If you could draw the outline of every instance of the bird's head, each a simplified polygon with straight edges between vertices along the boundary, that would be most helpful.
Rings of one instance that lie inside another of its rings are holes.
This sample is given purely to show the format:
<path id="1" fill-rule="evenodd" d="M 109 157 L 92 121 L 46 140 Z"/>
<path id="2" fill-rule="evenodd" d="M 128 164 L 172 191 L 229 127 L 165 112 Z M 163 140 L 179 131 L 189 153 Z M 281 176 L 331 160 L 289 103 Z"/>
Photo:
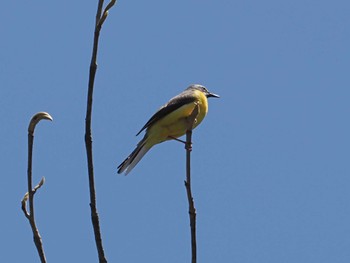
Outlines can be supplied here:
<path id="1" fill-rule="evenodd" d="M 212 93 L 207 90 L 207 88 L 202 85 L 198 84 L 194 84 L 190 85 L 187 89 L 188 90 L 198 90 L 204 93 L 207 98 L 212 97 L 216 98 L 220 98 L 220 96 L 216 94 Z"/>

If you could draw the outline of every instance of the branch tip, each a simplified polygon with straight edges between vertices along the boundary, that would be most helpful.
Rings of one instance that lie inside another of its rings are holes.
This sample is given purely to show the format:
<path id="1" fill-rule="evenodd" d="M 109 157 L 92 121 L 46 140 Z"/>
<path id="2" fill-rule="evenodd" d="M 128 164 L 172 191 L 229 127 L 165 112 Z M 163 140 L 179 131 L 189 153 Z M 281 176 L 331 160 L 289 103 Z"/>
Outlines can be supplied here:
<path id="1" fill-rule="evenodd" d="M 53 121 L 53 119 L 49 113 L 45 112 L 38 112 L 32 117 L 28 127 L 28 131 L 30 134 L 34 134 L 34 131 L 36 126 L 40 121 L 45 119 L 48 120 Z"/>

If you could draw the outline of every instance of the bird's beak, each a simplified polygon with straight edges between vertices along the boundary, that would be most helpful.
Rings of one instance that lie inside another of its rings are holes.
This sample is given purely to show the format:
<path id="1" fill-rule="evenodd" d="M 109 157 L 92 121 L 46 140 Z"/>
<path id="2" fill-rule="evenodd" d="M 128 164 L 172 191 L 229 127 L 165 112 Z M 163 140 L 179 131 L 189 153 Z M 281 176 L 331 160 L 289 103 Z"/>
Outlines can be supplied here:
<path id="1" fill-rule="evenodd" d="M 206 96 L 207 98 L 212 97 L 216 98 L 220 98 L 220 96 L 216 94 L 208 92 Z"/>

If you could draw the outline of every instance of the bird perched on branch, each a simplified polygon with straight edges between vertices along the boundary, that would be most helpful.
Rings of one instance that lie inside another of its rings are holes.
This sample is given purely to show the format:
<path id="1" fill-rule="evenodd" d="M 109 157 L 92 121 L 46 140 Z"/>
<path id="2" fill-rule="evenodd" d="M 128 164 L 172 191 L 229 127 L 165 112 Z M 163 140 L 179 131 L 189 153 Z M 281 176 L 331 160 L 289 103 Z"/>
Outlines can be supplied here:
<path id="1" fill-rule="evenodd" d="M 177 140 L 177 138 L 182 136 L 186 133 L 188 125 L 187 119 L 192 113 L 196 106 L 198 106 L 198 114 L 195 120 L 193 127 L 194 128 L 200 124 L 208 112 L 208 103 L 207 98 L 212 97 L 219 98 L 219 96 L 208 91 L 203 85 L 196 84 L 191 85 L 181 93 L 173 98 L 156 112 L 136 135 L 139 135 L 142 131 L 146 129 L 146 133 L 135 149 L 118 167 L 118 174 L 125 172 L 126 176 L 130 172 L 146 153 L 155 145 L 165 141 L 173 139 Z"/>

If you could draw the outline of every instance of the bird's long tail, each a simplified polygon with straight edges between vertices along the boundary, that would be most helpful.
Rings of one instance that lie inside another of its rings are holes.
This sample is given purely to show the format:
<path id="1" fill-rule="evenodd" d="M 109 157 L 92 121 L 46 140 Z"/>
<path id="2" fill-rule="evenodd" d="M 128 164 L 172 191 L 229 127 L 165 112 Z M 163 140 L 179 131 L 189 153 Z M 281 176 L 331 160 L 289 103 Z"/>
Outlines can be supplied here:
<path id="1" fill-rule="evenodd" d="M 147 139 L 146 135 L 137 145 L 137 146 L 134 150 L 118 167 L 118 174 L 120 174 L 124 172 L 125 170 L 125 175 L 127 175 L 136 165 L 148 151 L 151 147 L 150 147 L 146 145 Z"/>

